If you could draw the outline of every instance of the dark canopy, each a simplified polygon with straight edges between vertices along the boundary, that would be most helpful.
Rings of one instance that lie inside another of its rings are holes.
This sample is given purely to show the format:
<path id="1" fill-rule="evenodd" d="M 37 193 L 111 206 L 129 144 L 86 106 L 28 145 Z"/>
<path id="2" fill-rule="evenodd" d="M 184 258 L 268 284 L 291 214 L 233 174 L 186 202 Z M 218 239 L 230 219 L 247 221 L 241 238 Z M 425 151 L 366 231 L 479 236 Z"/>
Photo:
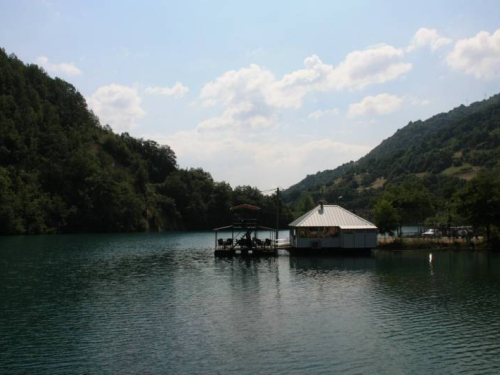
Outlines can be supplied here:
<path id="1" fill-rule="evenodd" d="M 242 210 L 249 210 L 256 211 L 260 210 L 260 207 L 248 204 L 243 204 L 235 206 L 234 206 L 230 208 L 231 211 Z"/>

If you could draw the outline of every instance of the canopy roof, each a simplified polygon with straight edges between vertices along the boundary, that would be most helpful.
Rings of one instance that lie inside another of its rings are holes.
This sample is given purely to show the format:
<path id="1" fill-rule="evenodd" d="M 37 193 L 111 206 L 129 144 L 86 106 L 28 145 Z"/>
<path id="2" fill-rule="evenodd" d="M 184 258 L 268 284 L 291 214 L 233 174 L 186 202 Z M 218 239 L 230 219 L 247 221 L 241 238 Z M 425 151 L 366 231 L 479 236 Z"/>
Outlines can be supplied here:
<path id="1" fill-rule="evenodd" d="M 364 219 L 341 207 L 336 205 L 318 205 L 318 206 L 289 224 L 290 227 L 339 227 L 342 229 L 378 229 L 375 225 Z"/>
<path id="2" fill-rule="evenodd" d="M 215 231 L 233 229 L 231 228 L 239 229 L 243 229 L 234 225 L 232 225 L 223 227 L 217 228 L 212 229 Z M 273 231 L 276 231 L 276 228 L 272 228 L 264 226 L 257 226 L 253 228 L 256 229 Z"/>

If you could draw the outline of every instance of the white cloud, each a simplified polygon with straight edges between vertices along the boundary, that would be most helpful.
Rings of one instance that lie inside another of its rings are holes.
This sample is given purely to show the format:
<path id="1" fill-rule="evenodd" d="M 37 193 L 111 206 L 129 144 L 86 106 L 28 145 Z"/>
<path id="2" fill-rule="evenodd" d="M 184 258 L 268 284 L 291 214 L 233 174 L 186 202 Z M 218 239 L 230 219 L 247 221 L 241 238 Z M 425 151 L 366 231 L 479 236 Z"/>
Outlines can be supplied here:
<path id="1" fill-rule="evenodd" d="M 279 77 L 264 67 L 255 64 L 236 70 L 227 71 L 203 87 L 199 96 L 199 103 L 205 107 L 214 107 L 212 111 L 220 110 L 219 114 L 201 121 L 194 130 L 179 132 L 167 137 L 153 136 L 158 142 L 170 144 L 176 153 L 180 164 L 186 166 L 200 166 L 212 172 L 216 180 L 229 180 L 233 184 L 249 184 L 267 188 L 279 185 L 286 186 L 301 180 L 304 176 L 360 157 L 371 149 L 367 146 L 340 143 L 329 139 L 303 139 L 291 140 L 278 133 L 282 111 L 300 108 L 306 95 L 313 92 L 357 90 L 398 79 L 411 70 L 412 65 L 403 61 L 405 51 L 386 45 L 376 45 L 363 50 L 350 52 L 337 66 L 325 63 L 317 56 L 313 55 L 304 59 L 304 67 Z M 317 119 L 340 114 L 338 107 L 310 113 L 309 118 Z"/>
<path id="2" fill-rule="evenodd" d="M 189 91 L 189 88 L 181 83 L 182 82 L 177 82 L 171 87 L 147 87 L 145 91 L 149 94 L 155 94 L 167 96 L 171 96 L 175 98 L 181 98 L 185 96 Z"/>
<path id="3" fill-rule="evenodd" d="M 381 44 L 362 51 L 356 51 L 349 53 L 344 61 L 340 63 L 334 75 L 330 76 L 329 82 L 331 87 L 338 89 L 362 89 L 373 84 L 380 84 L 397 79 L 411 70 L 413 64 L 401 62 L 404 55 L 404 51 L 388 45 Z"/>
<path id="4" fill-rule="evenodd" d="M 114 84 L 110 84 L 99 88 L 87 99 L 88 105 L 96 114 L 100 119 L 103 124 L 109 124 L 114 130 L 119 132 L 124 131 L 129 131 L 137 126 L 137 121 L 146 115 L 145 111 L 141 106 L 141 99 L 135 88 Z"/>
<path id="5" fill-rule="evenodd" d="M 340 114 L 340 110 L 337 108 L 332 108 L 334 109 L 321 110 L 317 110 L 313 112 L 308 115 L 308 118 L 313 118 L 311 119 L 317 120 L 323 117 L 328 116 L 335 116 Z"/>
<path id="6" fill-rule="evenodd" d="M 275 79 L 271 72 L 254 64 L 247 68 L 243 68 L 237 71 L 232 70 L 227 72 L 212 82 L 207 83 L 201 90 L 200 98 L 203 106 L 209 107 L 219 104 L 223 106 L 225 109 L 221 116 L 211 118 L 201 122 L 197 127 L 201 130 L 221 130 L 229 128 L 239 129 L 264 127 L 271 125 L 276 118 L 277 113 L 275 108 L 267 102 L 266 98 L 272 86 Z"/>
<path id="7" fill-rule="evenodd" d="M 429 46 L 433 52 L 445 45 L 452 43 L 452 39 L 444 37 L 439 34 L 436 29 L 420 28 L 415 34 L 407 49 L 408 53 L 420 47 Z"/>
<path id="8" fill-rule="evenodd" d="M 301 106 L 303 97 L 309 92 L 316 91 L 362 90 L 369 85 L 380 84 L 397 79 L 411 70 L 412 65 L 401 61 L 404 56 L 404 51 L 385 44 L 381 44 L 359 51 L 354 51 L 348 54 L 344 60 L 336 67 L 323 63 L 319 57 L 315 55 L 308 57 L 304 60 L 305 69 L 298 70 L 286 75 L 279 81 L 274 82 L 271 90 L 269 90 L 267 100 L 275 106 L 287 108 L 292 107 L 297 108 Z"/>
<path id="9" fill-rule="evenodd" d="M 346 57 L 337 67 L 323 63 L 319 57 L 315 55 L 308 57 L 304 60 L 304 69 L 300 69 L 285 75 L 279 80 L 268 70 L 255 64 L 250 65 L 250 67 L 226 72 L 215 80 L 206 84 L 201 90 L 200 99 L 203 106 L 213 106 L 218 104 L 225 108 L 221 116 L 208 119 L 199 124 L 199 130 L 216 129 L 225 129 L 229 127 L 242 128 L 248 127 L 252 128 L 269 126 L 275 123 L 281 110 L 301 107 L 304 96 L 310 92 L 321 91 L 360 90 L 370 85 L 379 84 L 394 80 L 402 76 L 411 70 L 412 64 L 402 62 L 404 51 L 387 45 L 377 45 L 364 50 L 351 52 Z"/>
<path id="10" fill-rule="evenodd" d="M 201 131 L 228 130 L 235 130 L 250 129 L 254 130 L 272 126 L 277 120 L 277 114 L 265 107 L 261 108 L 255 107 L 255 104 L 251 102 L 242 102 L 225 110 L 221 116 L 210 118 L 199 123 L 197 128 Z"/>
<path id="11" fill-rule="evenodd" d="M 403 103 L 403 99 L 395 95 L 390 95 L 385 93 L 374 96 L 368 96 L 364 98 L 358 103 L 354 103 L 350 105 L 347 113 L 347 117 L 350 118 L 369 115 L 383 115 L 388 114 L 395 111 L 400 108 L 401 104 Z"/>
<path id="12" fill-rule="evenodd" d="M 36 58 L 37 64 L 41 66 L 50 73 L 55 74 L 60 74 L 70 76 L 74 76 L 81 75 L 82 71 L 73 63 L 62 63 L 56 64 L 50 63 L 48 58 L 45 56 L 40 56 Z"/>
<path id="13" fill-rule="evenodd" d="M 406 96 L 404 99 L 407 103 L 413 106 L 425 106 L 430 104 L 430 101 L 427 99 L 423 99 L 413 96 Z"/>
<path id="14" fill-rule="evenodd" d="M 452 52 L 447 56 L 446 61 L 451 68 L 457 71 L 461 71 L 467 74 L 473 75 L 479 79 L 490 79 L 500 77 L 500 28 L 491 34 L 485 31 L 481 31 L 474 37 L 457 41 Z"/>
<path id="15" fill-rule="evenodd" d="M 228 71 L 214 81 L 207 83 L 201 90 L 200 98 L 204 106 L 212 106 L 219 103 L 223 105 L 228 106 L 236 102 L 248 101 L 257 98 L 264 100 L 266 93 L 275 81 L 274 75 L 269 71 L 253 63 L 249 68 L 243 68 L 237 71 L 235 70 Z"/>
<path id="16" fill-rule="evenodd" d="M 314 139 L 307 141 L 292 141 L 279 139 L 279 136 L 268 134 L 262 137 L 248 138 L 236 135 L 227 135 L 223 137 L 218 134 L 208 132 L 188 131 L 182 131 L 169 136 L 146 136 L 157 141 L 161 144 L 171 145 L 177 156 L 180 164 L 189 167 L 199 166 L 210 171 L 216 180 L 230 181 L 232 185 L 252 185 L 263 189 L 278 186 L 286 187 L 301 180 L 305 176 L 360 157 L 367 153 L 372 148 L 367 146 L 347 144 L 327 139 Z"/>

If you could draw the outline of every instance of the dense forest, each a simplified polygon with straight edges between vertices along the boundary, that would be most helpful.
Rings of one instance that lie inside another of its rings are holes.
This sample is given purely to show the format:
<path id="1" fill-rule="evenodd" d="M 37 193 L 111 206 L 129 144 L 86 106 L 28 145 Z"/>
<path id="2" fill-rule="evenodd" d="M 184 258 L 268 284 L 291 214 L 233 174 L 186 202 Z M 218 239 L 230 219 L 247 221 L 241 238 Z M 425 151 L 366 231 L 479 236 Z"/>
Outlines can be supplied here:
<path id="1" fill-rule="evenodd" d="M 13 54 L 9 55 L 1 48 L 0 53 L 0 234 L 19 234 L 134 231 L 157 230 L 188 230 L 209 229 L 231 223 L 230 206 L 242 203 L 250 203 L 261 207 L 260 221 L 263 225 L 276 226 L 276 195 L 264 196 L 258 189 L 247 186 L 232 187 L 224 182 L 215 182 L 209 173 L 200 169 L 182 169 L 178 167 L 175 154 L 168 145 L 160 145 L 153 141 L 135 138 L 126 133 L 116 135 L 109 126 L 101 124 L 99 120 L 87 107 L 85 99 L 72 85 L 58 78 L 52 79 L 37 65 L 26 65 Z M 281 208 L 281 223 L 285 225 L 292 220 L 292 213 L 284 204 Z"/>
<path id="2" fill-rule="evenodd" d="M 491 228 L 500 226 L 500 93 L 486 100 L 457 108 L 449 112 L 436 115 L 425 121 L 411 122 L 358 161 L 345 164 L 333 170 L 328 170 L 311 175 L 283 192 L 284 199 L 298 214 L 311 208 L 317 200 L 324 199 L 331 204 L 339 204 L 347 208 L 361 213 L 374 221 L 382 230 L 392 232 L 393 228 L 403 225 L 426 225 L 430 226 L 457 225 L 472 225 L 483 228 L 488 234 Z"/>

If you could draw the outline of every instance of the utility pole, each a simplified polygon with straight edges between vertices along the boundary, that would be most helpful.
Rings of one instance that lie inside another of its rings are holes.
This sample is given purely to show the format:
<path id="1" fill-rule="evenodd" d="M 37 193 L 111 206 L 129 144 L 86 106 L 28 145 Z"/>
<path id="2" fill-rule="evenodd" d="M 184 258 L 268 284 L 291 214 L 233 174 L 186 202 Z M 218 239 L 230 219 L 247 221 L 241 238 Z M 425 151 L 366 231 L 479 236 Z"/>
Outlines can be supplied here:
<path id="1" fill-rule="evenodd" d="M 278 186 L 277 191 L 277 195 L 276 193 L 277 199 L 277 211 L 276 224 L 276 228 L 275 243 L 277 247 L 277 243 L 279 232 L 279 210 L 280 206 L 279 193 L 280 191 Z"/>

